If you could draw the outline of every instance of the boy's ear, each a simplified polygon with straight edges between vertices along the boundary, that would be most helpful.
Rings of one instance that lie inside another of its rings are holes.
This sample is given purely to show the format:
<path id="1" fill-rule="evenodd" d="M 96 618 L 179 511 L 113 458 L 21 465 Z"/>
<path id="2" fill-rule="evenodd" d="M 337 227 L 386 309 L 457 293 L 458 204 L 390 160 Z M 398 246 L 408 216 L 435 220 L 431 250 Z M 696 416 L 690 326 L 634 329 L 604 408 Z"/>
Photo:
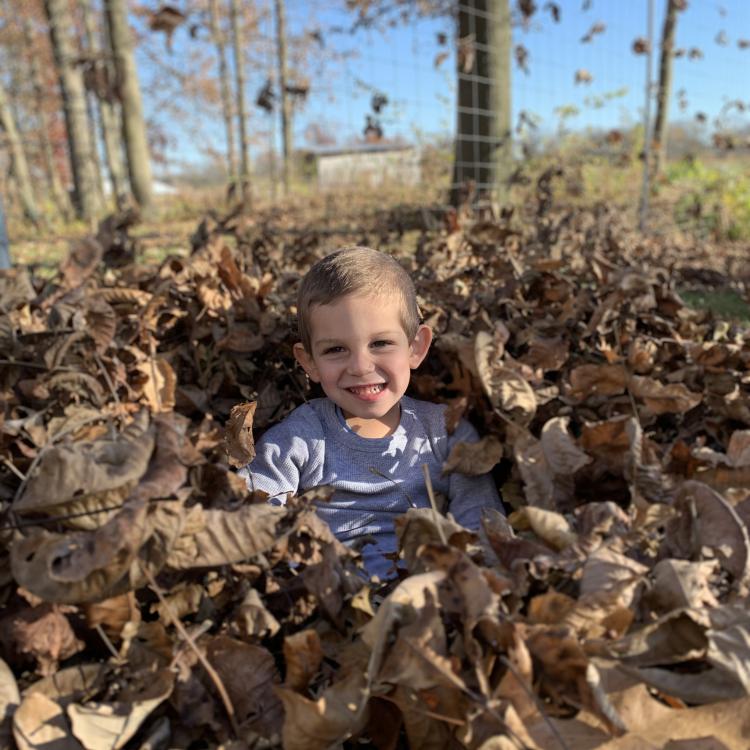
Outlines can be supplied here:
<path id="1" fill-rule="evenodd" d="M 311 355 L 308 353 L 303 344 L 298 342 L 294 344 L 293 351 L 295 358 L 305 371 L 311 380 L 315 382 L 321 382 L 317 368 Z"/>
<path id="2" fill-rule="evenodd" d="M 429 326 L 422 324 L 419 327 L 410 347 L 409 364 L 411 369 L 415 369 L 419 366 L 426 356 L 432 341 L 432 331 Z"/>

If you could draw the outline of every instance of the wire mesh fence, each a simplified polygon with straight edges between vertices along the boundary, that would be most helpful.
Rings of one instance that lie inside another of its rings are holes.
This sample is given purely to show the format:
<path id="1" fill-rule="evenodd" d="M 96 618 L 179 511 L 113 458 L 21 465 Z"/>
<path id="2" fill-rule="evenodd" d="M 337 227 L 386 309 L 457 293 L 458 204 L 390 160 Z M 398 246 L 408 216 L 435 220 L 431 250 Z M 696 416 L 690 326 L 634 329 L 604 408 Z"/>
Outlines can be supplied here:
<path id="1" fill-rule="evenodd" d="M 337 184 L 351 190 L 360 184 L 370 196 L 374 188 L 390 188 L 395 202 L 414 196 L 423 201 L 443 204 L 461 187 L 477 196 L 489 191 L 498 178 L 512 188 L 523 184 L 543 157 L 571 164 L 584 190 L 617 191 L 618 182 L 629 182 L 622 196 L 637 204 L 641 187 L 645 123 L 646 52 L 651 48 L 651 123 L 655 112 L 661 34 L 668 0 L 641 0 L 631 3 L 566 2 L 562 3 L 511 2 L 508 81 L 490 74 L 488 63 L 498 70 L 497 51 L 486 29 L 503 13 L 504 4 L 495 0 L 465 0 L 443 15 L 380 18 L 352 30 L 327 2 L 318 3 L 314 10 L 336 54 L 320 66 L 305 103 L 296 116 L 295 141 L 319 165 L 334 152 L 352 157 L 347 181 L 316 183 L 318 189 L 335 191 Z M 746 69 L 750 44 L 742 36 L 742 29 L 750 29 L 750 6 L 740 1 L 727 3 L 691 3 L 678 14 L 671 91 L 669 95 L 668 174 L 690 176 L 690 158 L 706 160 L 716 169 L 742 156 L 748 145 L 748 106 L 740 77 L 732 73 Z M 389 149 L 412 148 L 419 156 L 421 178 L 417 184 L 381 169 L 382 159 Z M 311 6 L 298 0 L 288 0 L 290 19 L 298 18 Z M 498 99 L 509 111 L 498 124 Z M 506 132 L 512 146 L 499 161 Z M 369 159 L 356 158 L 356 153 L 369 150 Z M 381 144 L 376 158 L 373 143 Z"/>

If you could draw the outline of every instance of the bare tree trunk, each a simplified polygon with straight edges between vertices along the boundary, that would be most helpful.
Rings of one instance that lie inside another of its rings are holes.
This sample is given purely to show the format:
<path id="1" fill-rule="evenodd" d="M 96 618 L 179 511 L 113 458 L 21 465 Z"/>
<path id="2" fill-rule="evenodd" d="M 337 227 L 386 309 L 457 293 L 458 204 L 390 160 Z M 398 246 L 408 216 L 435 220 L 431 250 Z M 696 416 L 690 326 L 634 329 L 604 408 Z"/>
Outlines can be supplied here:
<path id="1" fill-rule="evenodd" d="M 101 205 L 106 209 L 107 200 L 105 200 L 102 165 L 97 134 L 99 123 L 92 92 L 86 88 L 86 82 L 84 78 L 84 83 L 89 129 L 89 136 L 92 146 L 92 153 L 95 176 L 95 188 L 97 192 L 97 198 Z M 83 38 L 79 44 L 81 51 L 81 59 L 87 58 L 90 62 L 93 58 L 92 41 L 88 32 L 88 25 L 92 20 L 85 3 L 79 1 L 78 5 L 82 13 L 84 21 Z"/>
<path id="2" fill-rule="evenodd" d="M 287 89 L 287 52 L 285 0 L 274 0 L 276 23 L 278 75 L 281 106 L 281 119 L 283 154 L 283 163 L 282 168 L 284 195 L 289 195 L 290 185 L 292 150 L 292 114 L 291 101 Z"/>
<path id="3" fill-rule="evenodd" d="M 24 25 L 24 33 L 25 41 L 29 54 L 31 79 L 34 92 L 43 161 L 51 196 L 61 216 L 67 221 L 72 218 L 73 210 L 69 195 L 62 185 L 55 162 L 54 151 L 50 138 L 50 122 L 45 107 L 47 96 L 44 85 L 35 44 L 31 23 L 28 19 Z"/>
<path id="4" fill-rule="evenodd" d="M 677 13 L 681 4 L 680 0 L 666 0 L 667 4 L 666 13 L 662 33 L 659 72 L 659 81 L 657 93 L 657 109 L 654 127 L 652 165 L 651 169 L 653 178 L 658 176 L 666 159 L 669 99 L 671 95 L 672 71 L 672 66 Z"/>
<path id="5" fill-rule="evenodd" d="M 37 226 L 40 221 L 40 216 L 33 192 L 31 178 L 25 153 L 23 149 L 21 140 L 5 89 L 0 81 L 0 126 L 4 132 L 11 156 L 12 171 L 14 176 L 25 216 Z"/>
<path id="6" fill-rule="evenodd" d="M 450 200 L 453 206 L 477 197 L 491 197 L 500 202 L 508 198 L 507 177 L 511 169 L 512 148 L 510 71 L 512 42 L 509 0 L 466 0 L 458 6 L 458 44 L 457 67 L 458 88 L 457 105 L 457 132 L 454 156 L 453 181 Z"/>
<path id="7" fill-rule="evenodd" d="M 50 27 L 50 33 L 57 71 L 61 87 L 75 193 L 76 211 L 81 218 L 90 219 L 94 218 L 100 208 L 95 189 L 96 176 L 94 171 L 92 145 L 86 107 L 86 98 L 81 70 L 75 64 L 76 57 L 73 33 L 73 22 L 67 0 L 44 0 L 45 7 Z"/>
<path id="8" fill-rule="evenodd" d="M 236 184 L 238 174 L 238 164 L 235 144 L 233 120 L 234 114 L 234 108 L 232 98 L 229 68 L 227 61 L 224 34 L 221 28 L 221 23 L 218 0 L 209 0 L 210 21 L 212 38 L 216 47 L 219 66 L 219 74 L 223 116 L 225 128 L 227 152 L 227 162 L 230 187 Z"/>
<path id="9" fill-rule="evenodd" d="M 2 194 L 0 192 L 0 270 L 8 270 L 11 266 L 9 240 L 7 230 Z"/>
<path id="10" fill-rule="evenodd" d="M 105 7 L 108 30 L 122 105 L 122 127 L 130 181 L 135 199 L 144 210 L 148 210 L 152 202 L 152 176 L 148 144 L 139 83 L 133 50 L 132 38 L 128 22 L 126 0 L 105 0 Z"/>
<path id="11" fill-rule="evenodd" d="M 249 136 L 247 130 L 247 113 L 245 101 L 245 90 L 244 58 L 241 7 L 240 0 L 231 0 L 231 21 L 233 36 L 233 45 L 235 69 L 235 85 L 237 100 L 237 114 L 239 127 L 240 167 L 239 184 L 243 203 L 249 205 L 251 197 L 249 151 Z"/>
<path id="12" fill-rule="evenodd" d="M 123 209 L 127 200 L 128 184 L 123 155 L 123 148 L 121 130 L 115 104 L 107 99 L 107 92 L 94 91 L 99 115 L 100 135 L 103 143 L 112 193 L 118 210 Z M 113 80 L 115 74 L 108 55 L 104 55 L 101 44 L 97 41 L 102 35 L 98 33 L 90 0 L 78 0 L 83 16 L 86 41 L 90 57 L 90 62 L 98 78 L 99 70 L 110 69 Z M 105 30 L 104 36 L 107 40 L 106 49 L 110 49 L 111 45 Z"/>

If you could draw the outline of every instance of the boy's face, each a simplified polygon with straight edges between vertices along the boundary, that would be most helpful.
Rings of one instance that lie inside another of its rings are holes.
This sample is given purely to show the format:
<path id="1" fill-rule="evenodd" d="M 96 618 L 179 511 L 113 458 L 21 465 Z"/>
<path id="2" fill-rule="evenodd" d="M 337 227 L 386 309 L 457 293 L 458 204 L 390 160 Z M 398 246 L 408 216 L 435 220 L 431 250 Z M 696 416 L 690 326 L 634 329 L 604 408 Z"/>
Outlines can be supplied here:
<path id="1" fill-rule="evenodd" d="M 426 356 L 432 337 L 429 327 L 421 325 L 413 341 L 409 341 L 401 323 L 399 298 L 394 294 L 375 297 L 359 294 L 350 294 L 325 305 L 315 305 L 310 312 L 311 352 L 306 351 L 302 344 L 295 345 L 295 356 L 312 380 L 320 383 L 326 395 L 341 408 L 348 423 L 365 437 L 381 437 L 393 431 L 400 421 L 399 402 L 409 383 L 411 369 L 416 368 Z"/>

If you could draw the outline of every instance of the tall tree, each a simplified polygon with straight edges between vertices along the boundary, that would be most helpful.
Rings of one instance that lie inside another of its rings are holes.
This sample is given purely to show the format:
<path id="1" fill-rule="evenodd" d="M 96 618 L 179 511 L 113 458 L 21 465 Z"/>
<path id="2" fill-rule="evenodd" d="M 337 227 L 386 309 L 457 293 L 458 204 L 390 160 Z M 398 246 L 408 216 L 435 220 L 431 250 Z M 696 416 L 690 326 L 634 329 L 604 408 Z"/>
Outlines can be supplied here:
<path id="1" fill-rule="evenodd" d="M 29 71 L 34 94 L 34 104 L 38 120 L 39 137 L 44 167 L 52 199 L 62 217 L 67 221 L 72 217 L 73 209 L 68 192 L 63 187 L 55 160 L 54 150 L 50 135 L 51 129 L 51 124 L 46 106 L 49 99 L 44 82 L 31 21 L 27 18 L 24 24 L 24 36 L 29 63 Z"/>
<path id="2" fill-rule="evenodd" d="M 458 5 L 457 104 L 457 123 L 451 203 L 456 206 L 467 197 L 466 190 L 485 196 L 491 196 L 501 203 L 508 196 L 507 178 L 511 171 L 512 143 L 511 116 L 511 55 L 512 39 L 509 0 L 464 0 Z"/>
<path id="3" fill-rule="evenodd" d="M 661 43 L 659 73 L 659 80 L 657 92 L 657 108 L 654 126 L 653 143 L 653 151 L 651 169 L 653 177 L 658 176 L 666 159 L 669 99 L 671 95 L 672 79 L 672 66 L 674 54 L 674 45 L 677 17 L 677 12 L 685 9 L 686 5 L 685 0 L 666 0 L 667 5 L 662 33 Z"/>
<path id="4" fill-rule="evenodd" d="M 105 0 L 105 7 L 108 33 L 113 55 L 117 83 L 121 100 L 122 128 L 130 182 L 135 199 L 143 209 L 148 210 L 152 202 L 152 177 L 150 157 L 139 82 L 135 61 L 131 31 L 128 23 L 127 6 L 126 0 Z"/>
<path id="5" fill-rule="evenodd" d="M 240 0 L 231 0 L 231 18 L 235 72 L 235 84 L 237 103 L 237 114 L 239 129 L 240 164 L 239 187 L 243 203 L 249 204 L 251 197 L 249 149 L 249 135 L 247 129 L 247 112 L 245 98 L 245 67 L 243 23 Z"/>
<path id="6" fill-rule="evenodd" d="M 79 216 L 86 219 L 94 218 L 100 207 L 97 197 L 95 183 L 96 179 L 86 104 L 85 89 L 81 69 L 74 63 L 77 58 L 73 31 L 74 26 L 68 0 L 44 0 L 57 72 L 61 88 L 74 187 L 76 209 Z"/>
<path id="7" fill-rule="evenodd" d="M 14 176 L 20 200 L 25 216 L 35 224 L 39 224 L 40 216 L 34 196 L 28 164 L 21 140 L 4 86 L 0 83 L 0 127 L 4 132 L 11 156 L 12 172 Z"/>
<path id="8" fill-rule="evenodd" d="M 281 105 L 280 109 L 282 136 L 283 162 L 282 170 L 284 194 L 288 196 L 290 189 L 290 180 L 292 160 L 292 110 L 290 96 L 288 90 L 286 22 L 285 0 L 274 0 L 276 23 L 278 78 Z"/>
<path id="9" fill-rule="evenodd" d="M 219 68 L 219 77 L 223 116 L 225 128 L 227 153 L 227 161 L 230 186 L 235 184 L 238 176 L 238 164 L 234 133 L 234 115 L 229 68 L 226 55 L 225 38 L 221 25 L 221 17 L 218 0 L 209 0 L 209 8 L 211 35 L 216 48 Z"/>
<path id="10" fill-rule="evenodd" d="M 87 50 L 87 67 L 91 83 L 89 87 L 98 112 L 99 135 L 104 146 L 104 150 L 111 187 L 117 208 L 122 209 L 125 204 L 128 192 L 128 181 L 123 156 L 122 134 L 119 125 L 119 113 L 116 109 L 117 104 L 110 83 L 115 78 L 114 67 L 109 54 L 105 55 L 100 41 L 103 37 L 107 40 L 104 46 L 108 51 L 111 47 L 106 31 L 98 30 L 91 0 L 79 0 L 84 26 L 84 31 Z"/>

